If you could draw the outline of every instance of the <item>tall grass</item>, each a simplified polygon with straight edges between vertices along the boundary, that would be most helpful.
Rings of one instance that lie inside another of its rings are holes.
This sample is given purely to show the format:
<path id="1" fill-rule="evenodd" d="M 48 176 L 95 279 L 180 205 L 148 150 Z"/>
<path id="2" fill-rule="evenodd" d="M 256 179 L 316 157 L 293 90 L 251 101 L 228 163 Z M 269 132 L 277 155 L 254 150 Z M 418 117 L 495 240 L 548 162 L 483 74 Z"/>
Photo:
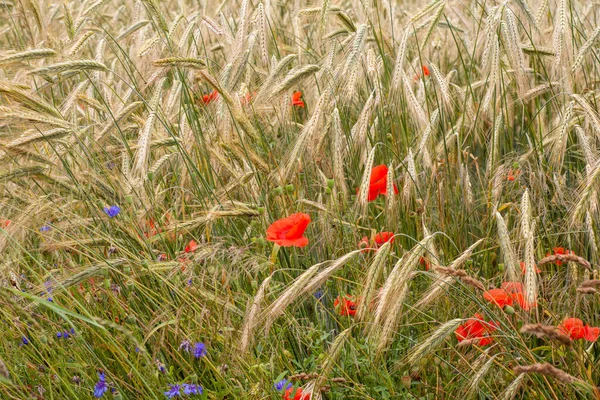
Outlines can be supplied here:
<path id="1" fill-rule="evenodd" d="M 107 399 L 163 399 L 171 384 L 201 384 L 208 399 L 281 399 L 273 384 L 284 377 L 316 399 L 599 398 L 596 342 L 569 339 L 556 328 L 567 317 L 578 317 L 591 327 L 598 325 L 598 220 L 600 116 L 598 110 L 600 9 L 583 0 L 436 1 L 426 4 L 416 1 L 101 0 L 97 1 L 0 0 L 0 319 L 0 398 L 91 398 L 100 373 L 105 373 Z M 280 247 L 264 239 L 270 223 L 297 212 L 310 214 L 306 247 Z M 483 296 L 506 281 L 522 282 L 529 311 L 515 304 L 501 309 Z M 476 312 L 493 340 L 488 347 L 471 338 L 458 344 L 454 332 L 462 324 L 477 323 Z M 387 165 L 383 195 L 370 199 L 373 167 Z M 344 311 L 344 297 L 356 303 L 356 319 Z M 389 231 L 395 239 L 381 246 L 375 234 Z M 304 106 L 292 105 L 292 93 L 301 90 Z M 206 354 L 194 354 L 194 343 L 206 345 Z M 109 206 L 119 206 L 120 213 L 110 216 Z"/>

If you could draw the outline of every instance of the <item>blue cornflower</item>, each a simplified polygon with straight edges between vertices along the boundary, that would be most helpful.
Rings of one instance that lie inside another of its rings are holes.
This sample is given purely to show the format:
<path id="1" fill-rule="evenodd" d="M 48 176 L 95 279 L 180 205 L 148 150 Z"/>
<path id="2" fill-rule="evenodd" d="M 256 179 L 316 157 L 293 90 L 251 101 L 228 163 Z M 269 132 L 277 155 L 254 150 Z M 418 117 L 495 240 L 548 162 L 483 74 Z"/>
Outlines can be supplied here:
<path id="1" fill-rule="evenodd" d="M 185 395 L 202 395 L 203 391 L 203 389 L 201 385 L 195 384 L 183 384 L 183 391 Z"/>
<path id="2" fill-rule="evenodd" d="M 75 332 L 74 328 L 72 328 L 71 327 L 70 332 L 73 336 L 75 333 Z"/>
<path id="3" fill-rule="evenodd" d="M 116 165 L 115 162 L 111 161 L 106 164 L 106 165 L 109 170 L 113 170 L 114 169 Z"/>
<path id="4" fill-rule="evenodd" d="M 104 207 L 104 212 L 111 218 L 112 218 L 118 215 L 120 211 L 121 210 L 119 206 L 115 205 L 113 205 L 109 207 Z"/>
<path id="5" fill-rule="evenodd" d="M 170 399 L 181 395 L 180 390 L 181 390 L 181 386 L 179 385 L 173 385 L 169 384 L 169 390 L 163 393 Z"/>
<path id="6" fill-rule="evenodd" d="M 186 339 L 180 344 L 179 349 L 181 349 L 188 353 L 190 353 L 192 349 L 191 342 L 188 340 Z"/>
<path id="7" fill-rule="evenodd" d="M 61 332 L 57 332 L 56 335 L 57 338 L 61 338 L 63 337 L 63 333 Z"/>
<path id="8" fill-rule="evenodd" d="M 69 332 L 65 331 L 64 333 L 63 331 L 63 335 L 62 333 L 64 339 L 68 339 L 70 337 Z"/>
<path id="9" fill-rule="evenodd" d="M 25 336 L 22 336 L 21 340 L 23 345 L 28 345 L 30 343 L 29 339 Z"/>
<path id="10" fill-rule="evenodd" d="M 320 288 L 318 289 L 317 289 L 313 295 L 316 299 L 320 301 L 324 296 L 324 291 Z"/>
<path id="11" fill-rule="evenodd" d="M 196 342 L 194 345 L 194 356 L 195 358 L 199 358 L 205 355 L 206 355 L 206 351 L 205 344 L 201 342 Z"/>
<path id="12" fill-rule="evenodd" d="M 274 388 L 278 391 L 281 391 L 286 390 L 294 386 L 293 385 L 293 384 L 286 379 L 282 379 L 274 384 Z"/>
<path id="13" fill-rule="evenodd" d="M 94 388 L 94 397 L 99 398 L 100 398 L 107 392 L 108 388 L 105 378 L 105 374 L 103 371 L 102 373 L 98 373 L 98 375 L 99 379 Z"/>
<path id="14" fill-rule="evenodd" d="M 165 366 L 160 360 L 156 359 L 155 358 L 155 362 L 157 366 L 159 371 L 162 373 L 164 373 L 166 370 Z"/>
<path id="15" fill-rule="evenodd" d="M 46 291 L 49 296 L 47 299 L 49 302 L 53 302 L 52 293 L 53 289 L 52 284 L 50 280 L 49 280 L 44 283 L 46 290 Z"/>
<path id="16" fill-rule="evenodd" d="M 51 226 L 47 225 L 43 225 L 40 229 L 40 232 L 46 232 L 50 230 L 51 230 Z"/>

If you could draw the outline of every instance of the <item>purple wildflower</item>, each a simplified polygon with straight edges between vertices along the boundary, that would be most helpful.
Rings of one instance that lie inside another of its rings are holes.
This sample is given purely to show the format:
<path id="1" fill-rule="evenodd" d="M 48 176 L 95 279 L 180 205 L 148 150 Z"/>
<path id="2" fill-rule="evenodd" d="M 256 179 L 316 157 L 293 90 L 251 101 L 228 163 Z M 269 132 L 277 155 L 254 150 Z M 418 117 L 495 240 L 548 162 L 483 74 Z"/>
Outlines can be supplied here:
<path id="1" fill-rule="evenodd" d="M 199 358 L 205 356 L 206 354 L 206 348 L 204 343 L 200 342 L 196 342 L 194 345 L 194 356 L 195 358 Z"/>
<path id="2" fill-rule="evenodd" d="M 113 205 L 109 207 L 104 207 L 104 212 L 111 218 L 115 217 L 116 216 L 120 213 L 120 207 L 116 205 Z"/>
<path id="3" fill-rule="evenodd" d="M 40 232 L 46 232 L 52 229 L 51 228 L 49 225 L 44 225 L 40 228 Z"/>
<path id="4" fill-rule="evenodd" d="M 180 390 L 181 390 L 181 386 L 179 385 L 173 385 L 169 384 L 169 390 L 163 393 L 170 399 L 181 395 Z"/>
<path id="5" fill-rule="evenodd" d="M 61 332 L 57 332 L 56 335 L 57 338 L 61 338 L 63 337 L 63 333 Z"/>
<path id="6" fill-rule="evenodd" d="M 21 341 L 22 341 L 22 345 L 27 345 L 31 342 L 29 340 L 26 336 L 22 336 Z"/>
<path id="7" fill-rule="evenodd" d="M 98 373 L 98 375 L 99 379 L 94 388 L 94 395 L 96 398 L 100 398 L 105 394 L 108 389 L 105 378 L 105 374 L 103 371 L 102 373 Z"/>
<path id="8" fill-rule="evenodd" d="M 201 385 L 195 384 L 183 384 L 183 391 L 185 395 L 202 395 L 203 393 L 203 389 Z"/>
<path id="9" fill-rule="evenodd" d="M 192 349 L 191 344 L 192 343 L 188 340 L 186 339 L 180 344 L 179 348 L 181 351 L 181 349 L 188 353 L 190 353 Z"/>
<path id="10" fill-rule="evenodd" d="M 286 379 L 282 379 L 274 384 L 274 388 L 278 391 L 281 391 L 286 390 L 292 387 L 294 385 Z"/>

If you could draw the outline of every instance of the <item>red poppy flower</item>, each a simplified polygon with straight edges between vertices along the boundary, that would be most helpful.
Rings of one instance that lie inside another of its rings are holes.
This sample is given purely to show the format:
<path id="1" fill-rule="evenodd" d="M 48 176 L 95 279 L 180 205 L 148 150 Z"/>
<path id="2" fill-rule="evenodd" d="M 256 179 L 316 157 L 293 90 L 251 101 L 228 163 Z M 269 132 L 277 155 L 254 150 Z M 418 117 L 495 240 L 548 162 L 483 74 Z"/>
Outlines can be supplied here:
<path id="1" fill-rule="evenodd" d="M 526 272 L 526 266 L 525 262 L 520 262 L 520 267 L 523 274 L 527 273 Z M 541 271 L 541 269 L 534 264 L 535 271 L 536 273 L 540 273 Z"/>
<path id="2" fill-rule="evenodd" d="M 533 307 L 537 306 L 536 302 L 532 303 L 528 303 L 525 298 L 523 291 L 523 286 L 521 282 L 503 282 L 500 290 L 504 290 L 511 298 L 515 302 L 524 310 L 528 310 Z"/>
<path id="3" fill-rule="evenodd" d="M 493 338 L 488 335 L 496 330 L 496 324 L 491 321 L 487 324 L 481 314 L 475 314 L 470 320 L 461 325 L 455 330 L 455 334 L 459 342 L 466 340 L 479 340 L 478 343 L 481 346 L 485 346 L 490 344 L 493 342 Z"/>
<path id="4" fill-rule="evenodd" d="M 217 90 L 213 90 L 211 93 L 203 96 L 203 103 L 206 105 L 210 104 L 212 101 L 216 100 L 219 96 L 219 94 Z"/>
<path id="5" fill-rule="evenodd" d="M 309 243 L 308 238 L 304 237 L 303 235 L 308 225 L 311 221 L 310 216 L 304 213 L 295 213 L 286 218 L 280 219 L 274 222 L 267 228 L 266 235 L 266 239 L 283 247 L 288 247 L 292 246 L 299 247 L 304 247 Z"/>
<path id="6" fill-rule="evenodd" d="M 507 180 L 510 181 L 514 181 L 519 174 L 520 176 L 520 170 L 516 169 L 517 170 L 510 169 L 507 176 Z"/>
<path id="7" fill-rule="evenodd" d="M 185 248 L 185 252 L 187 253 L 195 251 L 198 247 L 198 245 L 194 240 L 190 240 L 190 241 L 186 247 Z"/>
<path id="8" fill-rule="evenodd" d="M 373 237 L 374 244 L 375 244 L 374 248 L 377 249 L 387 242 L 394 243 L 394 232 L 380 232 Z M 361 248 L 365 248 L 364 252 L 365 251 L 369 250 L 370 243 L 368 237 L 364 236 L 360 241 L 358 247 Z"/>
<path id="9" fill-rule="evenodd" d="M 334 303 L 334 307 L 338 312 L 341 316 L 350 316 L 354 317 L 356 313 L 357 306 L 355 302 L 353 301 L 351 296 L 347 294 L 343 297 L 339 296 L 335 299 Z"/>
<path id="10" fill-rule="evenodd" d="M 153 237 L 154 236 L 161 232 L 161 229 L 158 223 L 152 218 L 150 218 L 147 222 L 146 226 L 147 225 L 148 229 L 144 232 L 144 236 L 147 238 Z"/>
<path id="11" fill-rule="evenodd" d="M 368 202 L 374 201 L 379 195 L 387 195 L 387 179 L 388 167 L 383 164 L 377 166 L 372 169 L 371 174 L 369 185 L 368 194 Z M 398 189 L 394 183 L 394 191 L 397 195 Z M 361 188 L 357 188 L 356 193 L 358 194 Z"/>
<path id="12" fill-rule="evenodd" d="M 428 67 L 424 65 L 423 64 L 422 69 L 423 76 L 430 76 L 430 71 Z M 419 73 L 417 73 L 416 75 L 415 73 L 414 80 L 417 81 L 421 78 L 419 77 L 421 77 Z"/>
<path id="13" fill-rule="evenodd" d="M 256 93 L 254 92 L 252 93 L 248 93 L 240 98 L 240 102 L 244 105 L 249 104 L 251 101 L 253 97 Z"/>
<path id="14" fill-rule="evenodd" d="M 600 335 L 600 327 L 593 327 L 583 324 L 583 321 L 577 318 L 567 318 L 559 325 L 558 329 L 563 333 L 569 336 L 572 340 L 583 339 L 593 342 L 597 340 Z"/>
<path id="15" fill-rule="evenodd" d="M 0 227 L 4 229 L 5 228 L 6 228 L 10 225 L 12 221 L 7 219 L 0 219 Z"/>
<path id="16" fill-rule="evenodd" d="M 310 400 L 311 396 L 309 393 L 303 393 L 303 392 L 302 388 L 298 388 L 294 390 L 293 386 L 292 388 L 288 388 L 285 392 L 282 398 L 285 400 Z"/>
<path id="17" fill-rule="evenodd" d="M 492 289 L 485 292 L 484 295 L 484 299 L 502 308 L 506 306 L 511 306 L 513 303 L 513 299 L 510 294 L 503 289 Z"/>
<path id="18" fill-rule="evenodd" d="M 504 282 L 501 284 L 501 288 L 505 290 L 507 292 L 512 294 L 517 293 L 522 293 L 523 291 L 523 286 L 521 282 Z"/>
<path id="19" fill-rule="evenodd" d="M 292 105 L 295 106 L 302 107 L 302 109 L 305 105 L 305 103 L 301 100 L 302 94 L 302 92 L 301 91 L 297 91 L 293 93 L 292 98 Z"/>
<path id="20" fill-rule="evenodd" d="M 425 270 L 428 271 L 430 270 L 431 266 L 430 262 L 424 257 L 420 257 L 419 261 L 421 266 L 425 267 Z"/>

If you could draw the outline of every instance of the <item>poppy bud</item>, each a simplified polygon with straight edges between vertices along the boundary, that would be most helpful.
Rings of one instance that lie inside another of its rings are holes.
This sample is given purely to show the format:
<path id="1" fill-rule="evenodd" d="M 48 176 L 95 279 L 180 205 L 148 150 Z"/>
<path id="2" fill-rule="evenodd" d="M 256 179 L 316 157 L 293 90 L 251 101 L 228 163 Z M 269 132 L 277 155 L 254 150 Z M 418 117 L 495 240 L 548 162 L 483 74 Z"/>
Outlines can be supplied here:
<path id="1" fill-rule="evenodd" d="M 154 177 L 154 172 L 148 172 L 147 175 L 147 177 L 149 181 L 153 181 Z"/>
<path id="2" fill-rule="evenodd" d="M 402 385 L 407 389 L 410 389 L 412 381 L 410 377 L 411 376 L 406 375 L 401 378 Z"/>
<path id="3" fill-rule="evenodd" d="M 46 336 L 44 335 L 43 335 L 39 337 L 40 342 L 44 344 L 47 344 L 48 340 Z"/>
<path id="4" fill-rule="evenodd" d="M 124 266 L 123 269 L 123 273 L 125 274 L 129 274 L 131 273 L 131 269 L 130 266 Z"/>
<path id="5" fill-rule="evenodd" d="M 250 224 L 251 226 L 251 227 L 255 228 L 259 226 L 260 222 L 259 224 L 259 221 L 255 220 L 252 220 Z"/>
<path id="6" fill-rule="evenodd" d="M 134 324 L 136 321 L 136 317 L 132 315 L 128 315 L 126 318 L 126 322 L 130 324 Z"/>
<path id="7" fill-rule="evenodd" d="M 439 357 L 435 357 L 434 360 L 434 364 L 437 366 L 441 365 L 441 359 Z"/>
<path id="8" fill-rule="evenodd" d="M 515 169 L 519 169 L 520 166 L 518 162 L 514 162 L 512 165 L 512 168 Z"/>
<path id="9" fill-rule="evenodd" d="M 294 189 L 294 186 L 291 184 L 289 184 L 285 186 L 286 191 L 289 193 L 293 193 Z"/>
<path id="10" fill-rule="evenodd" d="M 111 282 L 109 278 L 105 279 L 103 283 L 104 283 L 104 288 L 108 290 L 109 290 L 111 286 Z"/>
<path id="11" fill-rule="evenodd" d="M 508 305 L 504 307 L 504 312 L 509 315 L 513 315 L 515 312 L 514 308 L 512 306 L 508 306 Z"/>
<path id="12" fill-rule="evenodd" d="M 256 243 L 258 239 L 257 237 L 253 237 L 250 239 L 252 243 Z"/>
<path id="13" fill-rule="evenodd" d="M 333 179 L 327 179 L 327 187 L 331 189 L 333 189 L 335 182 L 335 180 Z"/>
<path id="14" fill-rule="evenodd" d="M 145 269 L 149 269 L 149 264 L 147 260 L 143 260 L 141 263 L 141 264 Z"/>
<path id="15" fill-rule="evenodd" d="M 258 285 L 258 282 L 256 280 L 252 280 L 251 282 L 251 286 L 253 289 L 257 289 Z"/>
<path id="16" fill-rule="evenodd" d="M 325 190 L 325 192 L 327 195 L 331 195 L 332 193 L 331 187 L 330 189 L 328 186 Z"/>
<path id="17" fill-rule="evenodd" d="M 393 135 L 390 133 L 389 132 L 386 136 L 389 141 L 392 141 L 393 139 Z"/>
<path id="18" fill-rule="evenodd" d="M 265 210 L 265 208 L 263 207 L 259 207 L 261 206 L 257 207 L 257 210 L 260 214 L 264 214 Z"/>
<path id="19" fill-rule="evenodd" d="M 257 244 L 260 244 L 258 245 L 262 246 L 266 245 L 266 240 L 264 238 L 260 237 L 259 239 L 258 237 Z"/>
<path id="20" fill-rule="evenodd" d="M 132 204 L 133 202 L 133 196 L 131 195 L 126 195 L 125 198 L 127 204 Z"/>
<path id="21" fill-rule="evenodd" d="M 120 392 L 116 391 L 113 394 L 113 399 L 116 400 L 122 400 L 122 394 L 121 396 Z"/>
<path id="22" fill-rule="evenodd" d="M 280 186 L 277 187 L 273 189 L 273 193 L 276 195 L 281 195 L 283 192 L 283 188 Z"/>
<path id="23" fill-rule="evenodd" d="M 501 272 L 503 272 L 505 268 L 504 264 L 503 263 L 499 263 L 498 266 L 498 270 Z"/>

